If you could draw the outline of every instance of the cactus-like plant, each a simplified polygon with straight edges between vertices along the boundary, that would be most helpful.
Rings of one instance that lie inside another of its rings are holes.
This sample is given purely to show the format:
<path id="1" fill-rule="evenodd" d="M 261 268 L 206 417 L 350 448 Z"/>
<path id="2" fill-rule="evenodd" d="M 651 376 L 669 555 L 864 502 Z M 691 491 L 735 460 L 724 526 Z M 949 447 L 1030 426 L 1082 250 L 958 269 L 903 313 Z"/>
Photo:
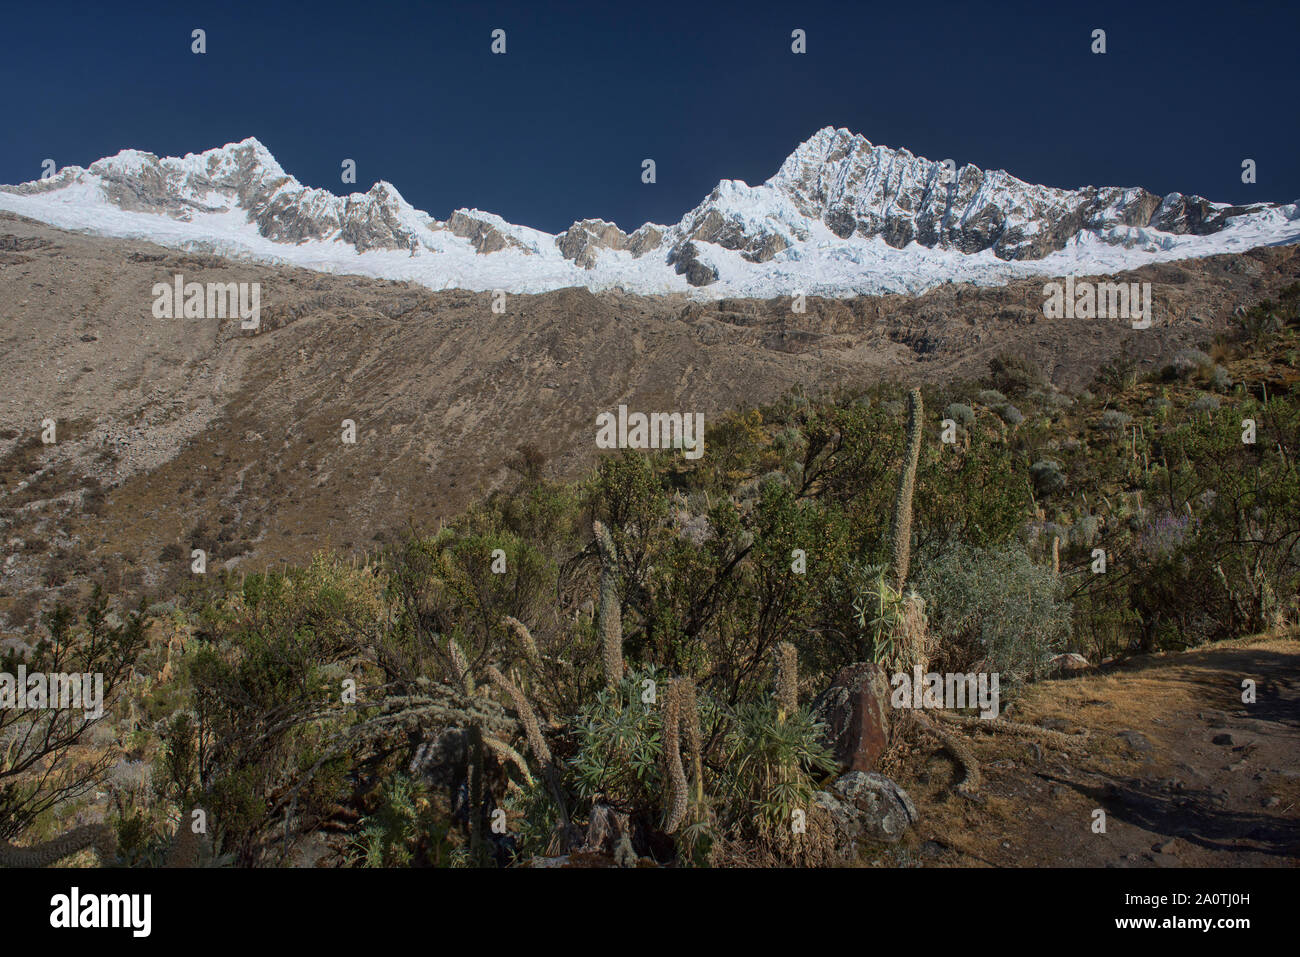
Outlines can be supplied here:
<path id="1" fill-rule="evenodd" d="M 513 705 L 524 728 L 530 748 L 540 764 L 548 768 L 552 763 L 552 754 L 541 732 L 536 714 L 523 693 L 513 681 L 506 677 L 493 665 L 489 665 L 485 672 L 490 680 L 506 693 Z"/>
<path id="2" fill-rule="evenodd" d="M 914 388 L 909 394 L 908 409 L 908 432 L 906 449 L 891 521 L 892 575 L 895 589 L 900 592 L 904 589 L 910 568 L 911 533 L 912 529 L 912 502 L 922 434 L 922 421 L 923 407 L 921 391 Z"/>
<path id="3" fill-rule="evenodd" d="M 185 804 L 182 809 L 178 826 L 165 858 L 164 867 L 181 869 L 198 867 L 200 851 L 199 835 L 194 830 L 193 826 L 194 806 Z"/>
<path id="4" fill-rule="evenodd" d="M 503 622 L 519 642 L 530 665 L 535 671 L 539 672 L 541 668 L 541 657 L 529 628 L 516 618 L 509 616 L 504 616 Z"/>
<path id="5" fill-rule="evenodd" d="M 679 682 L 681 723 L 690 755 L 694 789 L 694 797 L 697 804 L 701 804 L 704 798 L 703 781 L 702 748 L 703 742 L 695 686 L 691 678 L 681 678 Z"/>
<path id="6" fill-rule="evenodd" d="M 664 752 L 670 788 L 669 796 L 670 802 L 666 812 L 664 831 L 670 835 L 675 832 L 685 817 L 688 805 L 688 787 L 681 758 L 680 737 L 682 690 L 679 682 L 674 681 L 669 687 L 664 706 Z"/>
<path id="7" fill-rule="evenodd" d="M 1052 572 L 1054 577 L 1059 577 L 1060 571 L 1060 536 L 1054 535 L 1052 541 Z"/>
<path id="8" fill-rule="evenodd" d="M 561 841 L 567 840 L 570 824 L 567 804 L 556 767 L 550 749 L 541 733 L 540 726 L 535 713 L 524 694 L 514 682 L 507 678 L 492 664 L 484 670 L 489 679 L 507 694 L 514 706 L 525 732 L 531 750 L 542 767 L 544 776 L 550 789 L 561 819 Z"/>
<path id="9" fill-rule="evenodd" d="M 111 828 L 102 824 L 91 824 L 77 827 L 65 834 L 42 843 L 28 847 L 16 846 L 0 840 L 0 867 L 38 868 L 47 866 L 88 847 L 93 847 L 102 863 L 108 863 L 114 859 L 117 849 L 116 838 Z"/>
<path id="10" fill-rule="evenodd" d="M 616 690 L 623 676 L 622 630 L 621 613 L 617 582 L 618 570 L 617 552 L 611 534 L 601 522 L 595 521 L 593 526 L 601 562 L 598 626 L 602 641 L 603 663 L 607 687 L 612 691 Z"/>
<path id="11" fill-rule="evenodd" d="M 496 738 L 489 735 L 484 737 L 484 744 L 495 753 L 501 761 L 510 763 L 520 772 L 526 785 L 531 787 L 534 782 L 531 772 L 522 756 L 512 746 Z M 515 786 L 513 781 L 509 781 L 510 786 Z"/>
<path id="12" fill-rule="evenodd" d="M 873 661 L 889 670 L 911 670 L 916 664 L 928 664 L 931 639 L 923 599 L 914 590 L 900 591 L 894 588 L 885 569 L 879 565 L 861 569 L 862 590 L 854 600 L 854 609 L 858 624 L 870 637 L 870 650 Z"/>
<path id="13" fill-rule="evenodd" d="M 448 640 L 448 650 L 456 680 L 463 688 L 466 694 L 473 694 L 474 690 L 473 678 L 470 674 L 468 663 L 461 648 L 454 638 Z"/>

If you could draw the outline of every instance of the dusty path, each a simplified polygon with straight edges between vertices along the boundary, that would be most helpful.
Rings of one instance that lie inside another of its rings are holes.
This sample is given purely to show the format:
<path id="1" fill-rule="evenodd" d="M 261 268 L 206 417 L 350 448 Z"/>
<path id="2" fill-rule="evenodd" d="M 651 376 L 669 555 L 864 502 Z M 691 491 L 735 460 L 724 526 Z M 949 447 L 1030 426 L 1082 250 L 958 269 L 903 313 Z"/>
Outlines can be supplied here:
<path id="1" fill-rule="evenodd" d="M 1262 637 L 1215 644 L 1192 652 L 1140 657 L 1100 672 L 1039 683 L 1024 695 L 1007 717 L 1068 732 L 1089 729 L 1087 753 L 1074 758 L 1009 736 L 976 734 L 973 747 L 982 765 L 984 804 L 975 804 L 952 793 L 953 769 L 945 757 L 926 748 L 906 761 L 914 773 L 899 777 L 921 811 L 917 832 L 898 856 L 905 862 L 926 866 L 1249 867 L 1300 865 L 1300 642 L 1294 638 Z M 1242 680 L 1256 682 L 1256 703 L 1242 704 Z M 1106 833 L 1093 833 L 1094 810 L 1106 812 Z"/>

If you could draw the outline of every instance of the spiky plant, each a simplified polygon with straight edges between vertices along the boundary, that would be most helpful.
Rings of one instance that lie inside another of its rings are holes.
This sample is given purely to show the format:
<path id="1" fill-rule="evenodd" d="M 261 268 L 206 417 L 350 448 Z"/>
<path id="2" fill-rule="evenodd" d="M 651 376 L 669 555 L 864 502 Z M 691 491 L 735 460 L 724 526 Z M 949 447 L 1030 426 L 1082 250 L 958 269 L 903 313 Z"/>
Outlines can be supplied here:
<path id="1" fill-rule="evenodd" d="M 663 724 L 668 690 L 666 682 L 653 668 L 630 671 L 616 691 L 601 688 L 592 700 L 581 708 L 576 716 L 572 741 L 576 748 L 568 766 L 573 772 L 573 785 L 578 797 L 584 801 L 601 801 L 637 815 L 647 814 L 662 804 L 667 787 Z M 648 701 L 638 693 L 651 680 L 659 691 L 654 702 Z"/>
<path id="2" fill-rule="evenodd" d="M 704 799 L 702 753 L 703 743 L 697 698 L 694 682 L 689 678 L 681 678 L 677 683 L 680 689 L 681 722 L 690 756 L 694 786 L 694 798 L 697 804 L 702 804 Z"/>
<path id="3" fill-rule="evenodd" d="M 817 777 L 835 771 L 836 763 L 820 739 L 824 728 L 812 718 L 806 709 L 799 709 L 777 722 L 774 702 L 768 700 L 741 704 L 734 713 L 724 742 L 727 755 L 725 772 L 729 780 L 731 825 L 740 831 L 761 839 L 768 839 L 780 828 L 788 827 L 793 810 L 809 808 Z"/>
<path id="4" fill-rule="evenodd" d="M 65 834 L 42 843 L 28 847 L 17 846 L 0 840 L 0 867 L 33 868 L 45 867 L 88 847 L 93 847 L 102 863 L 107 864 L 114 860 L 116 853 L 116 839 L 112 829 L 102 824 L 90 824 L 74 828 Z"/>
<path id="5" fill-rule="evenodd" d="M 182 808 L 178 826 L 165 860 L 164 866 L 170 868 L 190 868 L 196 866 L 200 852 L 199 839 L 193 828 L 193 806 L 187 805 Z"/>
<path id="6" fill-rule="evenodd" d="M 449 638 L 448 643 L 448 650 L 456 680 L 464 689 L 467 694 L 474 694 L 474 685 L 467 661 L 461 648 L 454 638 Z"/>
<path id="7" fill-rule="evenodd" d="M 931 639 L 923 598 L 910 588 L 904 593 L 893 586 L 884 568 L 878 565 L 859 568 L 856 574 L 860 583 L 854 602 L 854 610 L 858 626 L 868 638 L 871 660 L 889 670 L 910 670 L 918 664 L 926 667 L 929 658 Z"/>
<path id="8" fill-rule="evenodd" d="M 912 502 L 922 434 L 923 405 L 921 391 L 915 388 L 909 393 L 908 408 L 908 434 L 901 473 L 891 520 L 892 576 L 895 590 L 902 593 L 910 568 L 911 533 L 912 529 Z"/>
<path id="9" fill-rule="evenodd" d="M 525 760 L 519 752 L 508 744 L 492 736 L 484 736 L 484 743 L 497 757 L 504 764 L 508 763 L 518 770 L 526 787 L 531 787 L 534 782 L 531 772 Z M 508 785 L 512 788 L 519 787 L 513 780 L 508 780 Z"/>
<path id="10" fill-rule="evenodd" d="M 548 745 L 541 733 L 540 726 L 535 713 L 524 694 L 513 681 L 506 677 L 493 665 L 489 665 L 485 672 L 490 680 L 500 688 L 510 699 L 519 717 L 520 722 L 524 727 L 529 746 L 538 762 L 545 767 L 552 765 L 552 755 Z"/>
<path id="11" fill-rule="evenodd" d="M 598 624 L 602 641 L 603 663 L 607 689 L 616 690 L 623 676 L 622 630 L 621 611 L 618 590 L 618 557 L 613 539 L 607 528 L 597 520 L 593 524 L 601 565 Z"/>
<path id="12" fill-rule="evenodd" d="M 529 664 L 536 672 L 540 672 L 541 666 L 541 657 L 530 630 L 519 620 L 510 616 L 503 617 L 503 622 L 514 636 L 519 643 Z"/>
<path id="13" fill-rule="evenodd" d="M 567 802 L 558 771 L 549 747 L 542 734 L 536 714 L 524 694 L 514 682 L 507 678 L 493 665 L 489 665 L 485 671 L 489 679 L 510 698 L 524 727 L 529 746 L 540 765 L 559 815 L 560 829 L 552 843 L 552 849 L 562 847 L 568 840 L 571 824 Z"/>
<path id="14" fill-rule="evenodd" d="M 688 806 L 688 787 L 681 758 L 680 733 L 682 702 L 682 690 L 680 684 L 675 681 L 669 685 L 664 706 L 664 752 L 670 788 L 669 794 L 670 800 L 666 813 L 664 831 L 670 835 L 677 830 L 685 816 Z"/>

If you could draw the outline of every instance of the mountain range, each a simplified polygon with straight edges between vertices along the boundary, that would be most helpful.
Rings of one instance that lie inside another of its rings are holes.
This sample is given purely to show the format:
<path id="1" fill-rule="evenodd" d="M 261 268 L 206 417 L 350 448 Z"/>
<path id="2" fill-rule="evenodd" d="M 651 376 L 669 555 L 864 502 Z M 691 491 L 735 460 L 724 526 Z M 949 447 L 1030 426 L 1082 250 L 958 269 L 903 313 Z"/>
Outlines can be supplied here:
<path id="1" fill-rule="evenodd" d="M 991 286 L 1034 275 L 1092 275 L 1300 240 L 1300 204 L 1268 203 L 1235 206 L 1174 192 L 1162 197 L 1138 187 L 1058 188 L 1029 184 L 1003 171 L 931 160 L 872 142 L 847 130 L 826 127 L 798 146 L 771 178 L 757 187 L 726 179 L 674 225 L 644 224 L 630 233 L 603 219 L 582 219 L 558 235 L 514 224 L 478 209 L 457 209 L 444 221 L 412 207 L 391 183 L 379 181 L 367 192 L 343 196 L 301 184 L 255 138 L 175 159 L 129 149 L 85 167 L 66 167 L 49 178 L 0 189 L 0 208 L 55 226 L 110 237 L 135 239 L 235 259 L 418 283 L 432 289 L 460 288 L 530 293 L 575 286 L 650 294 L 678 292 L 701 298 L 917 293 L 951 281 Z"/>

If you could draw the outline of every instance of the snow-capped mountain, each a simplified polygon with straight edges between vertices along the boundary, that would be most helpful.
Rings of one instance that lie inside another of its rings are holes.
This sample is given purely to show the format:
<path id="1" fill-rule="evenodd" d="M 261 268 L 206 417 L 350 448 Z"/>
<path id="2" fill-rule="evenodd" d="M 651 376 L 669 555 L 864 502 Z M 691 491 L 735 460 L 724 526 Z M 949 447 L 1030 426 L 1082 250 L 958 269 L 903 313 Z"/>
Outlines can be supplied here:
<path id="1" fill-rule="evenodd" d="M 535 292 L 575 285 L 650 293 L 679 291 L 705 296 L 846 295 L 920 291 L 946 281 L 997 284 L 1022 275 L 1105 274 L 1153 261 L 1190 258 L 1300 240 L 1300 208 L 1296 203 L 1232 206 L 1174 192 L 1162 198 L 1140 188 L 1091 187 L 1069 190 L 1028 184 L 1003 171 L 944 165 L 828 126 L 799 146 L 771 179 L 758 187 L 726 179 L 674 226 L 646 224 L 630 233 L 600 219 L 581 220 L 559 236 L 517 225 L 476 209 L 459 209 L 443 222 L 409 205 L 391 183 L 377 182 L 368 192 L 343 196 L 301 185 L 256 138 L 175 159 L 128 149 L 88 167 L 67 167 L 50 179 L 0 189 L 0 208 L 65 228 L 325 271 L 412 280 L 430 287 Z"/>

